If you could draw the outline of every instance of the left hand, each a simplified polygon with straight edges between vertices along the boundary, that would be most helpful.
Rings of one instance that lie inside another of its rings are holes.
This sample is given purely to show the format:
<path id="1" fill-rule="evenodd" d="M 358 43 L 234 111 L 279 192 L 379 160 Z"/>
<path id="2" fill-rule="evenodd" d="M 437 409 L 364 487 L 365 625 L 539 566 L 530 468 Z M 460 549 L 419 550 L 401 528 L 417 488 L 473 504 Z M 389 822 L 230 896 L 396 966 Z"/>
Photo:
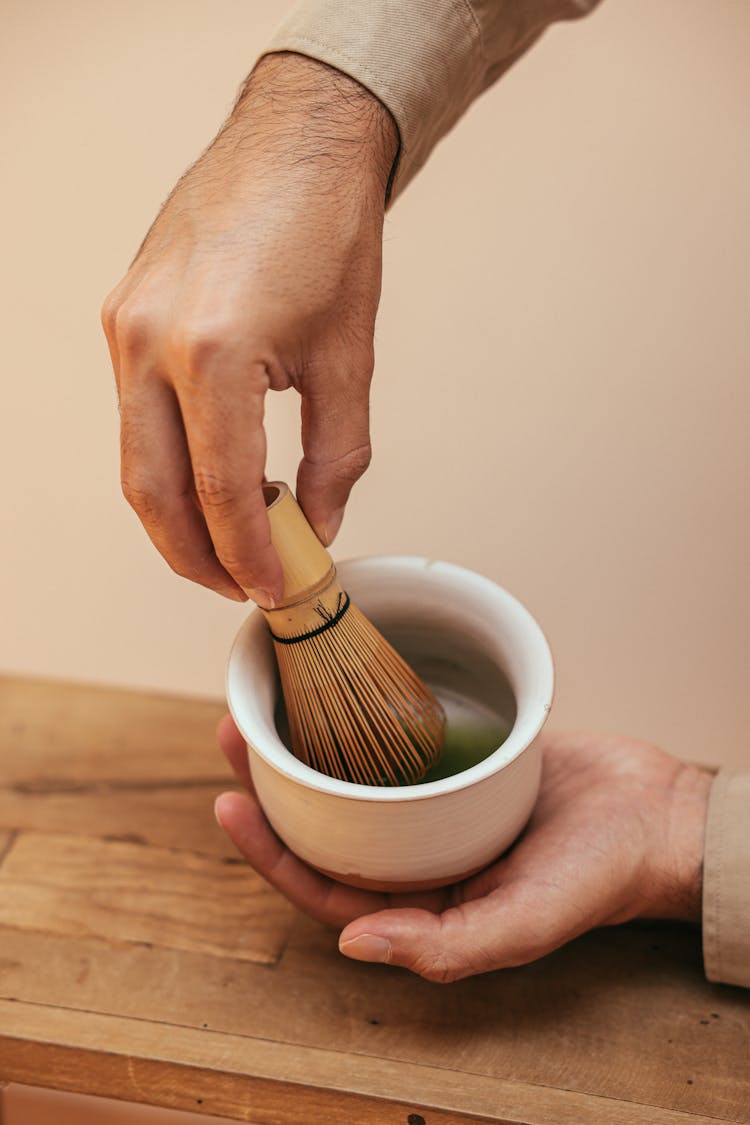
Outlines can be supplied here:
<path id="1" fill-rule="evenodd" d="M 219 744 L 248 794 L 226 792 L 216 800 L 217 819 L 249 864 L 296 905 L 317 920 L 343 929 L 339 939 L 339 951 L 356 960 L 387 962 L 407 968 L 432 981 L 447 983 L 470 975 L 531 962 L 591 929 L 644 917 L 700 922 L 703 842 L 711 776 L 646 743 L 623 738 L 576 734 L 543 735 L 543 773 L 538 801 L 526 830 L 510 850 L 477 875 L 449 887 L 415 894 L 383 894 L 353 888 L 324 877 L 289 851 L 269 825 L 253 792 L 244 741 L 228 716 L 218 727 Z"/>

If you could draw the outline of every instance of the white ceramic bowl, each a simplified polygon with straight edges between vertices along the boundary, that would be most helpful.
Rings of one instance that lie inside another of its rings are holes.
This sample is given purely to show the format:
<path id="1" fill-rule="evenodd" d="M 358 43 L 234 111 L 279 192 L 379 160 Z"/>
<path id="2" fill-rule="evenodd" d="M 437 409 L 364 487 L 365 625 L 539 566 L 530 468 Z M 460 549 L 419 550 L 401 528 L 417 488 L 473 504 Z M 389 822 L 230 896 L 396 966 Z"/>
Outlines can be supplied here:
<path id="1" fill-rule="evenodd" d="M 550 650 L 537 622 L 513 596 L 486 578 L 452 564 L 410 557 L 374 557 L 350 561 L 337 566 L 343 585 L 351 597 L 442 698 L 449 713 L 453 707 L 495 711 L 506 718 L 511 729 L 505 741 L 483 761 L 453 776 L 419 785 L 388 788 L 365 786 L 326 777 L 294 758 L 278 734 L 274 718 L 280 692 L 272 646 L 265 620 L 258 610 L 250 614 L 237 635 L 229 660 L 226 688 L 230 710 L 248 745 L 250 768 L 257 795 L 272 826 L 293 852 L 315 867 L 349 884 L 399 891 L 452 883 L 484 867 L 509 846 L 527 822 L 538 792 L 541 763 L 537 737 L 553 701 L 553 666 Z"/>

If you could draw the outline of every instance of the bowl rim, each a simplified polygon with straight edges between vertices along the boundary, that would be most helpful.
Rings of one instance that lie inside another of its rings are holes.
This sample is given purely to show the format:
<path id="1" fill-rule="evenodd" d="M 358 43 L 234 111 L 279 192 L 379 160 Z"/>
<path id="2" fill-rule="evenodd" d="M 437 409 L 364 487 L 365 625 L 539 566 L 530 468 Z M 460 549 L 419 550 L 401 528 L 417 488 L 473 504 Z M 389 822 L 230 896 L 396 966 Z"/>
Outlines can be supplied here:
<path id="1" fill-rule="evenodd" d="M 409 570 L 438 569 L 472 584 L 496 601 L 500 598 L 525 626 L 543 661 L 540 692 L 542 699 L 537 720 L 526 726 L 522 741 L 519 733 L 515 740 L 516 722 L 505 741 L 483 760 L 463 771 L 431 782 L 393 787 L 366 785 L 328 777 L 297 759 L 278 738 L 279 754 L 271 754 L 251 741 L 233 705 L 231 679 L 238 655 L 248 636 L 261 632 L 267 627 L 262 614 L 256 607 L 243 622 L 235 635 L 226 664 L 225 693 L 230 712 L 250 752 L 283 777 L 314 791 L 351 800 L 373 802 L 407 802 L 427 799 L 468 788 L 498 773 L 516 761 L 536 739 L 550 712 L 554 695 L 554 665 L 549 643 L 540 625 L 519 599 L 497 583 L 473 570 L 454 563 L 411 555 L 371 555 L 337 560 L 336 565 L 344 580 L 351 572 L 372 567 Z"/>

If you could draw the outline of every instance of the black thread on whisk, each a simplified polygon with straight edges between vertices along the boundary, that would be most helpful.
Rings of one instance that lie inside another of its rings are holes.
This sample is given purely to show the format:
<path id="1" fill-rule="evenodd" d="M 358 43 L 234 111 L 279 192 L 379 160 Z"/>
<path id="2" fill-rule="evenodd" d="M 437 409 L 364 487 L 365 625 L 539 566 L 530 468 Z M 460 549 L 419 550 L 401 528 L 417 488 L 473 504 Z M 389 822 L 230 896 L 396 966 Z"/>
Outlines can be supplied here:
<path id="1" fill-rule="evenodd" d="M 345 599 L 340 609 L 320 626 L 308 632 L 298 636 L 290 637 L 281 637 L 272 632 L 271 633 L 273 640 L 281 644 L 288 645 L 299 643 L 305 641 L 322 633 L 326 630 L 339 622 L 346 612 L 350 604 L 350 599 L 348 594 L 344 594 Z"/>

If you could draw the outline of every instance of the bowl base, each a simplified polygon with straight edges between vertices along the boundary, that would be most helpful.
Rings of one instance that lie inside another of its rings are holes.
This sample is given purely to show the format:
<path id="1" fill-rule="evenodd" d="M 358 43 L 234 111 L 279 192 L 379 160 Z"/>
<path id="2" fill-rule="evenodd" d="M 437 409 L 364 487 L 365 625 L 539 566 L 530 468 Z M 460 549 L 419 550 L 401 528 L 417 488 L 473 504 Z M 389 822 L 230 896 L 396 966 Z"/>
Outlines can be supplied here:
<path id="1" fill-rule="evenodd" d="M 479 873 L 488 864 L 483 864 L 459 874 L 445 878 L 441 878 L 416 881 L 405 881 L 369 879 L 353 873 L 338 874 L 312 864 L 309 864 L 323 875 L 337 882 L 362 889 L 388 893 L 412 893 L 431 890 L 461 882 Z"/>

